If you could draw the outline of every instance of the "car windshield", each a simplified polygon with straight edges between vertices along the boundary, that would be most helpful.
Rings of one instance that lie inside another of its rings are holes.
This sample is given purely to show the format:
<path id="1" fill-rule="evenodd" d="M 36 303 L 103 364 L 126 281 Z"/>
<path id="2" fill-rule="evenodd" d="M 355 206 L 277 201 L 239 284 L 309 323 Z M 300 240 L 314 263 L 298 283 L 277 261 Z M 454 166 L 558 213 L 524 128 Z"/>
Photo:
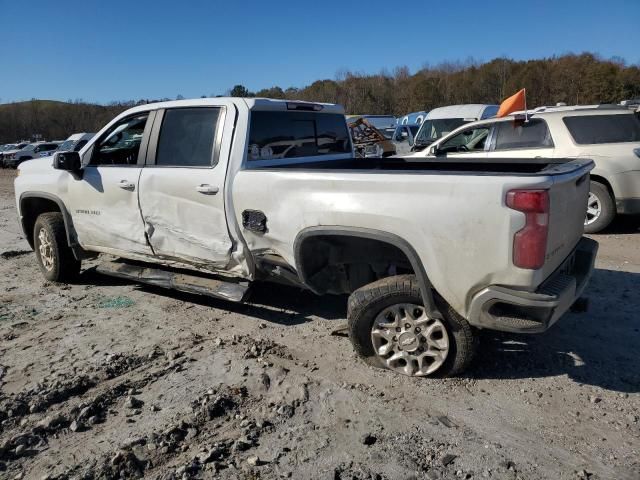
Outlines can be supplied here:
<path id="1" fill-rule="evenodd" d="M 416 145 L 428 145 L 468 122 L 463 118 L 449 118 L 447 119 L 426 119 L 423 123 L 416 138 Z"/>
<path id="2" fill-rule="evenodd" d="M 74 140 L 67 140 L 62 143 L 62 144 L 58 146 L 57 151 L 68 151 L 72 150 L 75 142 Z"/>
<path id="3" fill-rule="evenodd" d="M 366 120 L 372 125 L 378 129 L 382 131 L 388 129 L 392 129 L 392 134 L 394 129 L 395 131 L 396 121 L 395 117 L 389 116 L 382 116 L 378 117 L 374 116 L 365 116 Z"/>

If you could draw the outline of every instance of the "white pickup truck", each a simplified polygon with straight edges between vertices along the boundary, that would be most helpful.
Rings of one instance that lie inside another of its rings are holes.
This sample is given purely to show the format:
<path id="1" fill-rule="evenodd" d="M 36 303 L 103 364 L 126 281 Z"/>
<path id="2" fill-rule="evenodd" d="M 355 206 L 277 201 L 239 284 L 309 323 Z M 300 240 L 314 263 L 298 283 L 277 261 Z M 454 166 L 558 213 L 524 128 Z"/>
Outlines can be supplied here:
<path id="1" fill-rule="evenodd" d="M 593 267 L 598 243 L 582 237 L 589 183 L 590 160 L 527 159 L 468 159 L 455 163 L 424 159 L 380 158 L 355 159 L 342 108 L 336 105 L 261 99 L 214 98 L 150 104 L 127 110 L 104 127 L 80 152 L 63 152 L 21 164 L 15 185 L 20 221 L 46 279 L 67 282 L 80 271 L 81 259 L 104 252 L 118 258 L 101 264 L 98 271 L 146 283 L 241 302 L 252 281 L 279 280 L 322 294 L 349 294 L 348 319 L 350 337 L 357 353 L 371 363 L 409 375 L 453 375 L 463 370 L 472 360 L 479 328 L 518 332 L 542 332 L 559 319 L 581 295 Z"/>

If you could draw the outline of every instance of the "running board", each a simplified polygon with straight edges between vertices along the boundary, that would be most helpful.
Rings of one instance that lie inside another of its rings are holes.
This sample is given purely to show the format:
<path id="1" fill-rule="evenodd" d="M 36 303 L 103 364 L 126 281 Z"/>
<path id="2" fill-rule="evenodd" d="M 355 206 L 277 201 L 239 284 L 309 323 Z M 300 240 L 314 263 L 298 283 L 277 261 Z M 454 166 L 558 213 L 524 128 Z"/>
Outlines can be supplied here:
<path id="1" fill-rule="evenodd" d="M 100 264 L 96 269 L 98 273 L 164 288 L 209 296 L 235 302 L 242 302 L 249 288 L 248 282 L 235 283 L 212 278 L 188 274 L 167 269 L 153 268 L 134 264 L 112 261 Z"/>

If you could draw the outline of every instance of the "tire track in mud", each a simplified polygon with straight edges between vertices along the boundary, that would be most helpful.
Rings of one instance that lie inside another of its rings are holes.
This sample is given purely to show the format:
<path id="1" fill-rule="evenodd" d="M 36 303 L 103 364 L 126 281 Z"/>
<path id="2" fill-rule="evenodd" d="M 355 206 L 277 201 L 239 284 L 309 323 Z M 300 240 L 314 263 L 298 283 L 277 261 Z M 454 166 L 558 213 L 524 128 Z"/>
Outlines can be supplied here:
<path id="1" fill-rule="evenodd" d="M 0 444 L 0 461 L 12 462 L 27 457 L 33 457 L 46 449 L 48 437 L 90 428 L 92 425 L 105 422 L 107 409 L 133 389 L 140 388 L 176 369 L 175 365 L 155 371 L 139 380 L 128 379 L 109 387 L 106 383 L 144 367 L 148 368 L 152 366 L 155 359 L 163 354 L 160 349 L 155 349 L 145 356 L 114 354 L 101 367 L 89 369 L 90 373 L 81 374 L 73 377 L 52 382 L 44 381 L 30 389 L 2 399 L 0 405 L 1 432 L 7 437 L 11 430 L 19 428 L 24 431 L 8 437 Z M 73 399 L 84 395 L 96 388 L 107 388 L 107 392 L 99 393 L 88 401 L 67 409 L 63 405 Z M 33 425 L 30 416 L 46 412 L 46 416 Z M 49 408 L 60 406 L 55 412 Z M 31 423 L 33 427 L 25 429 Z"/>
<path id="2" fill-rule="evenodd" d="M 145 356 L 115 354 L 90 375 L 83 374 L 67 380 L 58 380 L 50 386 L 47 382 L 2 401 L 0 413 L 4 415 L 3 430 L 8 432 L 21 426 L 22 431 L 7 438 L 0 445 L 0 465 L 18 471 L 27 467 L 28 461 L 48 448 L 48 439 L 52 436 L 58 439 L 75 432 L 87 431 L 99 424 L 105 424 L 108 420 L 111 408 L 127 396 L 127 402 L 141 402 L 127 405 L 135 415 L 142 402 L 132 397 L 150 384 L 170 373 L 184 370 L 186 365 L 195 360 L 191 356 L 189 350 L 203 351 L 203 343 L 210 343 L 217 348 L 224 345 L 235 351 L 240 351 L 241 358 L 263 361 L 266 354 L 289 359 L 293 358 L 286 347 L 274 342 L 235 335 L 227 339 L 211 339 L 205 342 L 197 334 L 192 340 L 192 347 L 184 351 L 165 352 L 157 347 Z M 209 463 L 219 456 L 225 458 L 232 447 L 234 452 L 246 444 L 239 442 L 239 447 L 234 444 L 215 445 L 221 454 L 211 454 L 204 463 Z M 140 466 L 140 461 L 133 462 L 126 452 L 120 455 L 126 472 L 135 473 Z M 70 408 L 64 404 L 76 397 L 85 395 L 95 389 L 105 390 Z M 107 385 L 122 376 L 147 370 L 154 367 L 158 367 L 140 378 L 128 378 L 115 384 Z M 111 469 L 103 461 L 101 465 L 95 464 L 101 478 Z M 47 412 L 47 416 L 33 425 L 31 415 Z M 207 420 L 200 414 L 195 420 L 197 426 L 217 416 L 210 413 Z M 144 468 L 149 468 L 158 463 L 156 459 Z M 208 405 L 207 401 L 198 400 L 197 404 Z M 62 406 L 54 412 L 49 407 Z M 191 425 L 194 420 L 189 420 L 183 425 Z M 25 429 L 30 422 L 33 426 Z"/>

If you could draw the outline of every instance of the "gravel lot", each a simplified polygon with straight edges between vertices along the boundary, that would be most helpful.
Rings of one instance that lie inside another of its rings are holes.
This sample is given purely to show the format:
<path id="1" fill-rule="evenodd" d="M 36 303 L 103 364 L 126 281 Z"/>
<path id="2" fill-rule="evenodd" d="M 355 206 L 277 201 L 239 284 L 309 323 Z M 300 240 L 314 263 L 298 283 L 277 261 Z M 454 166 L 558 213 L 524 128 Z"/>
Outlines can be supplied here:
<path id="1" fill-rule="evenodd" d="M 129 284 L 95 274 L 90 261 L 74 286 L 45 283 L 17 223 L 11 171 L 0 171 L 0 478 L 208 478 L 407 479 L 411 478 L 512 479 L 640 479 L 640 220 L 617 222 L 608 234 L 595 236 L 601 245 L 596 272 L 588 288 L 592 309 L 586 314 L 569 314 L 546 334 L 533 336 L 484 334 L 475 365 L 464 377 L 442 380 L 412 379 L 368 367 L 354 356 L 348 338 L 330 333 L 344 323 L 346 297 L 321 297 L 278 285 L 257 285 L 248 304 L 242 305 Z"/>

